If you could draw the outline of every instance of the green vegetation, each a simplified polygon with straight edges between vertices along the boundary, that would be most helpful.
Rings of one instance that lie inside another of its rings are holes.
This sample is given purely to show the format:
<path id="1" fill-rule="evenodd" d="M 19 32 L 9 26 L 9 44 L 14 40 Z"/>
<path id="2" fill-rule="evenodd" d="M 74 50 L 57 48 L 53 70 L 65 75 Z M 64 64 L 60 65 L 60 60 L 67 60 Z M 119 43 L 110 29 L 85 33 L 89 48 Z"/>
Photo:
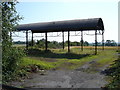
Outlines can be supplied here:
<path id="1" fill-rule="evenodd" d="M 46 62 L 53 66 L 50 66 L 55 69 L 55 68 L 58 69 L 64 68 L 65 69 L 75 69 L 81 66 L 82 65 L 86 64 L 88 62 L 95 61 L 95 63 L 91 64 L 92 69 L 93 68 L 97 68 L 96 69 L 112 63 L 117 57 L 115 50 L 107 50 L 103 51 L 99 50 L 97 55 L 94 55 L 94 51 L 89 49 L 85 49 L 83 52 L 78 48 L 72 48 L 71 51 L 71 53 L 67 53 L 67 49 L 64 50 L 60 49 L 51 49 L 51 52 L 50 50 L 46 52 L 46 51 L 39 49 L 29 49 L 29 52 L 27 58 L 29 58 L 35 60 L 39 62 L 40 61 L 41 63 L 41 61 L 45 63 Z"/>
<path id="2" fill-rule="evenodd" d="M 93 49 L 87 48 L 82 52 L 79 48 L 72 47 L 71 49 L 71 53 L 67 53 L 67 48 L 64 49 L 66 50 L 59 49 L 57 48 L 62 48 L 62 43 L 59 43 L 55 41 L 51 42 L 48 41 L 48 47 L 52 50 L 48 50 L 47 52 L 43 50 L 45 45 L 44 44 L 45 40 L 43 39 L 33 43 L 34 44 L 34 48 L 28 50 L 28 54 L 26 56 L 25 54 L 23 46 L 22 47 L 18 46 L 13 46 L 11 35 L 11 32 L 15 30 L 17 23 L 21 18 L 17 13 L 15 7 L 16 3 L 14 2 L 3 2 L 1 3 L 2 9 L 2 82 L 5 83 L 5 84 L 11 80 L 19 79 L 25 77 L 30 73 L 32 72 L 36 72 L 40 70 L 59 69 L 67 69 L 67 70 L 71 69 L 75 69 L 89 62 L 94 61 L 94 63 L 92 63 L 89 69 L 89 72 L 93 71 L 99 68 L 109 64 L 112 64 L 110 71 L 111 71 L 109 75 L 112 77 L 112 78 L 109 85 L 106 86 L 112 88 L 116 87 L 120 87 L 120 69 L 119 71 L 120 63 L 120 57 L 117 61 L 116 59 L 117 56 L 115 50 L 114 50 L 107 48 L 107 50 L 103 51 L 99 50 L 97 55 L 94 55 L 94 53 Z M 116 46 L 115 42 L 109 40 L 105 42 L 107 46 Z M 80 46 L 80 42 L 70 42 L 71 46 Z M 86 40 L 84 43 L 84 46 L 88 46 L 89 44 Z M 18 44 L 24 44 L 24 42 L 15 42 Z M 68 41 L 66 41 L 65 44 L 66 47 L 68 42 Z M 30 41 L 29 44 L 30 47 L 32 45 Z M 114 64 L 113 62 L 114 60 Z"/>
<path id="3" fill-rule="evenodd" d="M 14 75 L 15 76 L 20 78 L 21 77 L 27 76 L 28 73 L 32 72 L 36 72 L 40 70 L 45 70 L 52 69 L 56 70 L 57 69 L 64 69 L 68 70 L 75 69 L 89 62 L 94 61 L 96 62 L 92 64 L 91 65 L 89 69 L 89 72 L 91 72 L 96 71 L 93 69 L 97 69 L 106 65 L 107 63 L 107 65 L 112 63 L 115 59 L 116 58 L 116 54 L 115 50 L 107 50 L 103 51 L 99 50 L 97 55 L 94 55 L 94 51 L 90 49 L 84 49 L 83 53 L 79 48 L 74 47 L 72 48 L 71 49 L 71 53 L 67 53 L 67 49 L 64 50 L 60 49 L 52 49 L 48 51 L 47 52 L 41 49 L 29 49 L 29 51 L 27 52 L 29 52 L 27 56 L 23 57 L 21 62 L 19 64 L 19 68 Z M 87 71 L 88 73 L 88 70 L 86 70 Z"/>
<path id="4" fill-rule="evenodd" d="M 19 64 L 19 66 L 17 70 L 14 75 L 15 80 L 16 79 L 19 79 L 25 77 L 30 73 L 37 72 L 40 70 L 47 70 L 51 69 L 55 70 L 60 69 L 68 70 L 75 69 L 87 63 L 93 62 L 94 61 L 94 63 L 92 63 L 90 67 L 86 72 L 96 72 L 100 67 L 104 67 L 106 65 L 113 63 L 113 62 L 117 57 L 117 53 L 115 49 L 114 48 L 112 49 L 107 47 L 107 50 L 106 47 L 104 51 L 102 51 L 99 47 L 98 54 L 96 55 L 94 55 L 94 49 L 91 49 L 91 46 L 83 50 L 85 51 L 81 51 L 80 48 L 76 47 L 72 47 L 70 53 L 67 52 L 67 48 L 64 49 L 66 50 L 60 49 L 51 49 L 47 51 L 44 51 L 44 50 L 40 48 L 35 48 L 29 48 L 28 53 L 26 56 L 24 56 Z"/>
<path id="5" fill-rule="evenodd" d="M 106 40 L 105 45 L 106 46 L 117 46 L 117 43 L 113 40 Z"/>
<path id="6" fill-rule="evenodd" d="M 16 3 L 14 2 L 3 2 L 1 3 L 2 11 L 2 23 L 1 21 L 2 25 L 2 82 L 5 83 L 10 80 L 11 80 L 11 79 L 14 75 L 14 74 L 17 70 L 22 57 L 24 56 L 24 51 L 14 47 L 12 47 L 12 43 L 11 32 L 14 31 L 17 24 L 17 23 L 21 18 L 17 13 L 15 7 Z"/>
<path id="7" fill-rule="evenodd" d="M 32 58 L 32 59 L 29 57 L 24 57 L 22 62 L 20 64 L 21 67 L 25 67 L 29 66 L 34 65 L 38 66 L 39 69 L 49 69 L 54 67 L 51 63 L 43 61 L 40 61 L 39 59 L 39 61 L 35 59 Z M 29 68 L 28 67 L 28 69 L 29 69 Z"/>
<path id="8" fill-rule="evenodd" d="M 96 61 L 90 66 L 93 68 L 88 70 L 91 71 L 95 68 L 103 67 L 103 66 L 113 63 L 113 62 L 116 58 L 116 54 L 115 50 L 114 50 L 107 48 L 107 50 L 103 51 L 99 50 L 97 55 L 94 55 L 94 51 L 92 49 L 86 48 L 83 52 L 78 48 L 72 47 L 71 49 L 71 53 L 67 53 L 67 48 L 65 48 L 65 50 L 58 49 L 58 48 L 62 48 L 62 43 L 59 43 L 55 41 L 51 42 L 48 41 L 48 47 L 52 50 L 48 50 L 47 52 L 43 50 L 45 45 L 44 44 L 45 40 L 43 39 L 33 43 L 34 44 L 34 48 L 30 49 L 29 47 L 28 53 L 26 56 L 23 47 L 25 46 L 19 47 L 13 46 L 11 35 L 11 32 L 14 31 L 17 25 L 17 23 L 21 18 L 17 13 L 15 9 L 16 2 L 3 2 L 1 3 L 2 9 L 2 52 L 3 52 L 2 57 L 2 77 L 3 83 L 7 83 L 8 81 L 17 79 L 22 78 L 26 76 L 30 73 L 32 72 L 36 72 L 40 70 L 57 69 L 67 69 L 67 70 L 71 69 L 75 69 L 89 62 L 94 61 Z M 113 79 L 109 85 L 107 86 L 110 87 L 119 87 L 120 76 L 119 73 L 120 73 L 118 67 L 120 67 L 119 58 L 118 61 L 117 59 L 113 65 L 113 67 L 116 69 L 109 75 L 111 75 Z M 80 42 L 70 42 L 71 46 L 80 46 Z M 89 44 L 86 40 L 84 43 L 84 46 L 88 46 Z M 108 46 L 110 44 L 111 44 L 111 41 L 107 41 Z M 68 42 L 68 41 L 66 41 L 65 44 L 66 47 Z M 32 45 L 30 41 L 29 44 L 30 47 Z M 18 44 L 21 44 L 21 42 L 18 42 Z M 113 41 L 112 41 L 113 44 L 115 42 Z M 23 41 L 22 45 L 24 43 Z"/>
<path id="9" fill-rule="evenodd" d="M 112 64 L 114 60 L 115 61 L 117 58 L 117 54 L 115 50 L 108 50 L 108 47 L 107 50 L 104 51 L 99 53 L 96 57 L 93 58 L 93 60 L 90 65 L 88 69 L 86 69 L 86 72 L 94 73 L 99 71 L 100 68 L 110 67 L 110 64 Z"/>
<path id="10" fill-rule="evenodd" d="M 105 71 L 106 75 L 107 75 L 112 79 L 109 80 L 109 84 L 106 85 L 107 88 L 120 88 L 120 55 L 117 60 L 116 59 L 112 65 L 111 63 L 111 67 Z M 118 53 L 120 54 L 120 50 Z"/>
<path id="11" fill-rule="evenodd" d="M 63 44 L 62 42 L 52 41 L 47 41 L 49 49 L 50 48 L 52 48 L 57 49 L 55 48 L 59 49 L 57 48 L 62 48 Z M 33 41 L 33 44 L 35 47 L 40 48 L 44 48 L 45 46 L 45 39 L 40 39 L 42 40 L 37 40 L 37 42 Z M 70 45 L 73 46 L 80 46 L 80 43 L 82 42 L 73 41 L 75 42 L 70 42 Z M 84 41 L 83 44 L 84 46 L 88 46 L 90 44 L 86 41 Z M 64 44 L 66 47 L 68 43 L 68 41 L 65 41 Z M 29 46 L 31 46 L 32 45 L 32 41 L 29 41 Z M 20 42 L 16 42 L 19 43 L 20 43 Z M 22 43 L 23 42 L 21 42 L 21 43 Z"/>
<path id="12" fill-rule="evenodd" d="M 50 48 L 54 48 L 55 49 L 62 48 L 63 46 L 63 42 L 51 41 L 47 41 L 49 49 Z M 42 40 L 37 40 L 37 41 L 36 43 L 33 39 L 33 46 L 39 48 L 43 48 L 44 50 L 45 46 L 45 39 L 40 39 Z M 117 43 L 113 40 L 106 40 L 105 45 L 106 46 L 117 46 Z M 80 46 L 81 45 L 81 41 L 79 42 L 76 41 L 72 42 L 70 40 L 70 46 Z M 12 42 L 15 44 L 13 45 L 19 46 L 17 45 L 21 46 L 26 44 L 26 42 L 21 41 Z M 87 41 L 83 41 L 83 46 L 95 46 L 95 43 L 88 43 Z M 64 44 L 65 47 L 68 46 L 68 41 L 65 41 Z M 96 43 L 99 45 L 97 46 L 102 46 L 102 43 L 100 42 Z M 29 46 L 32 46 L 32 41 L 29 41 Z"/>

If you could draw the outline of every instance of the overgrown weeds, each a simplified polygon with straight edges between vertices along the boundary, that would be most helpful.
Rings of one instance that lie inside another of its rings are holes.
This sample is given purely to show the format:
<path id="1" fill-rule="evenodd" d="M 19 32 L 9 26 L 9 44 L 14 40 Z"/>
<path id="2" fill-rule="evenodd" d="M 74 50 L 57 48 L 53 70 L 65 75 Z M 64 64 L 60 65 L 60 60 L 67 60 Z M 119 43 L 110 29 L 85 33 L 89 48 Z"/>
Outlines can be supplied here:
<path id="1" fill-rule="evenodd" d="M 120 88 L 120 55 L 117 60 L 116 59 L 112 65 L 111 63 L 111 67 L 105 70 L 104 73 L 111 78 L 109 82 L 109 84 L 108 84 L 104 87 L 111 88 Z M 120 51 L 117 52 L 120 53 Z"/>
<path id="2" fill-rule="evenodd" d="M 3 51 L 2 58 L 2 77 L 3 83 L 5 83 L 11 80 L 15 73 L 19 68 L 18 68 L 23 56 L 25 56 L 24 51 L 18 48 L 12 47 L 10 48 L 6 51 Z"/>
<path id="3" fill-rule="evenodd" d="M 17 79 L 20 78 L 28 77 L 29 72 L 30 73 L 35 73 L 40 71 L 38 70 L 47 70 L 51 69 L 53 70 L 62 69 L 66 69 L 68 70 L 75 69 L 85 64 L 90 62 L 95 61 L 95 63 L 93 63 L 89 66 L 92 68 L 89 68 L 88 72 L 90 72 L 95 71 L 96 73 L 96 69 L 97 69 L 104 66 L 104 65 L 109 64 L 113 62 L 115 57 L 115 50 L 111 50 L 107 51 L 108 50 L 103 51 L 99 50 L 97 55 L 94 55 L 93 52 L 95 52 L 87 49 L 86 48 L 83 52 L 79 49 L 76 49 L 72 48 L 71 53 L 67 53 L 67 49 L 63 50 L 59 49 L 54 49 L 47 51 L 47 52 L 43 50 L 37 49 L 33 48 L 35 49 L 29 49 L 29 52 L 27 56 L 24 56 L 19 64 L 19 67 L 18 71 L 15 72 L 16 74 Z"/>

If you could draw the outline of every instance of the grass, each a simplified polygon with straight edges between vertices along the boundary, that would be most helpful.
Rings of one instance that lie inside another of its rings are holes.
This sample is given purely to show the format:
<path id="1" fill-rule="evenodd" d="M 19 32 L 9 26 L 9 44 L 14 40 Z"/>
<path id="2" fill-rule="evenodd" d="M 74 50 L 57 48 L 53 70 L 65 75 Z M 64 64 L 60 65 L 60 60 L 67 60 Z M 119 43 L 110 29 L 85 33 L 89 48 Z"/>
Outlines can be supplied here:
<path id="1" fill-rule="evenodd" d="M 19 66 L 20 67 L 20 71 L 19 69 L 18 72 L 19 76 L 23 76 L 28 72 L 38 72 L 36 71 L 42 69 L 47 70 L 52 69 L 54 70 L 61 69 L 65 70 L 66 69 L 68 70 L 75 69 L 85 64 L 90 62 L 95 61 L 95 62 L 90 64 L 90 68 L 86 71 L 91 72 L 96 71 L 98 69 L 105 66 L 106 65 L 113 63 L 113 61 L 117 59 L 117 53 L 115 47 L 113 49 L 112 47 L 108 48 L 107 46 L 103 52 L 99 47 L 98 52 L 98 54 L 96 55 L 94 55 L 94 50 L 90 48 L 94 48 L 92 47 L 88 48 L 87 46 L 84 50 L 85 51 L 81 51 L 80 48 L 76 47 L 72 47 L 70 53 L 67 53 L 67 47 L 65 50 L 59 49 L 52 49 L 47 51 L 47 52 L 43 50 L 39 49 L 29 49 L 29 52 L 27 56 L 25 57 L 23 57 L 23 59 Z"/>
<path id="2" fill-rule="evenodd" d="M 42 49 L 38 49 L 32 48 L 34 49 L 29 49 L 29 54 L 24 57 L 19 65 L 19 69 L 18 70 L 13 77 L 14 78 L 21 81 L 22 79 L 20 78 L 24 78 L 28 76 L 30 72 L 31 73 L 39 72 L 43 74 L 45 72 L 41 72 L 38 70 L 51 70 L 49 69 L 56 70 L 60 69 L 65 70 L 71 70 L 79 68 L 79 67 L 88 63 L 92 62 L 89 67 L 89 68 L 84 71 L 91 73 L 95 73 L 99 71 L 96 71 L 100 68 L 113 63 L 113 61 L 117 59 L 117 51 L 116 53 L 117 47 L 105 47 L 105 50 L 103 51 L 102 52 L 101 47 L 98 47 L 98 54 L 96 55 L 94 55 L 94 47 L 84 47 L 86 48 L 82 51 L 81 52 L 80 47 L 71 47 L 71 52 L 69 53 L 67 53 L 67 48 L 64 49 L 66 50 L 60 49 L 51 49 L 47 51 L 47 52 Z M 96 62 L 93 62 L 94 61 Z"/>
<path id="3" fill-rule="evenodd" d="M 52 64 L 48 62 L 42 61 L 39 60 L 39 61 L 35 59 L 28 57 L 24 57 L 22 62 L 20 64 L 21 67 L 29 66 L 30 65 L 34 65 L 39 66 L 40 69 L 48 69 L 53 68 L 53 65 Z"/>
<path id="4" fill-rule="evenodd" d="M 102 52 L 98 55 L 97 55 L 96 59 L 99 59 L 95 61 L 97 62 L 95 62 L 91 64 L 90 65 L 88 69 L 85 71 L 94 73 L 96 72 L 99 72 L 100 68 L 110 67 L 111 64 L 113 64 L 113 60 L 114 61 L 118 58 L 116 50 L 108 50 L 110 51 L 106 50 Z M 94 59 L 95 59 L 95 58 L 94 57 Z"/>
<path id="5" fill-rule="evenodd" d="M 99 67 L 101 67 L 108 64 L 112 64 L 114 60 L 116 60 L 118 58 L 117 53 L 115 50 L 111 50 L 107 51 L 103 53 L 100 54 L 102 55 L 100 56 L 105 57 L 101 59 L 96 62 L 97 63 L 99 64 Z"/>
<path id="6" fill-rule="evenodd" d="M 42 70 L 48 70 L 55 67 L 54 66 L 54 65 L 50 63 L 45 61 L 37 60 L 33 58 L 26 56 L 25 58 L 24 56 L 22 60 L 19 64 L 18 70 L 14 73 L 14 78 L 11 80 L 17 80 L 21 81 L 23 79 L 21 78 L 26 78 L 30 76 L 27 76 L 31 73 L 33 73 L 40 72 L 42 75 L 44 72 L 43 71 L 41 72 L 39 71 Z"/>
<path id="7" fill-rule="evenodd" d="M 29 54 L 27 58 L 30 58 L 34 60 L 32 61 L 36 60 L 34 61 L 45 63 L 46 67 L 48 65 L 46 64 L 51 65 L 51 68 L 55 68 L 59 69 L 61 68 L 74 69 L 79 67 L 83 65 L 88 62 L 92 61 L 96 61 L 95 66 L 94 64 L 90 66 L 93 67 L 101 67 L 107 64 L 110 64 L 111 63 L 117 58 L 115 52 L 116 54 L 116 50 L 115 47 L 111 48 L 113 47 L 108 48 L 108 46 L 106 50 L 106 47 L 104 51 L 103 51 L 99 49 L 98 52 L 98 54 L 96 55 L 94 55 L 94 50 L 91 50 L 91 46 L 89 49 L 88 47 L 83 50 L 85 51 L 82 51 L 77 47 L 74 48 L 73 46 L 71 49 L 71 53 L 67 53 L 67 49 L 63 50 L 61 49 L 51 49 L 50 51 L 46 52 L 44 50 L 36 49 L 31 49 Z"/>

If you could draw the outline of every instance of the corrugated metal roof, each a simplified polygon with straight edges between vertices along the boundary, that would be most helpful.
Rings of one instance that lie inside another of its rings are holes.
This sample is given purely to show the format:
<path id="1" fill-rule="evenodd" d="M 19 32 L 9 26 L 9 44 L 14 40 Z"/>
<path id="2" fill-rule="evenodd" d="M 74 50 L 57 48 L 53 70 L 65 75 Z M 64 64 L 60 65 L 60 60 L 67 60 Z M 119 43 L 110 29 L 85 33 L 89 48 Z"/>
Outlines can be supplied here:
<path id="1" fill-rule="evenodd" d="M 49 22 L 39 23 L 23 24 L 19 25 L 17 28 L 18 31 L 30 30 L 34 33 L 48 32 L 52 32 L 67 31 L 80 31 L 84 30 L 82 31 L 91 30 L 104 30 L 104 27 L 103 22 L 101 18 L 93 18 L 91 19 L 81 19 L 73 20 L 59 21 Z"/>

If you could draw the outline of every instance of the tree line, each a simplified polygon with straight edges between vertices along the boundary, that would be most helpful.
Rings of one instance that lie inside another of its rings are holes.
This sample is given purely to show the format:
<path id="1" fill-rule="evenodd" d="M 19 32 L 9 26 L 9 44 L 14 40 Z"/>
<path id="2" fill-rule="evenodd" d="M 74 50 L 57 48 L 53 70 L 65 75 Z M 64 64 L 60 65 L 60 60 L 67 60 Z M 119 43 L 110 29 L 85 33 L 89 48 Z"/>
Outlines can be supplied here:
<path id="1" fill-rule="evenodd" d="M 50 48 L 62 48 L 63 44 L 63 42 L 51 41 L 47 41 L 49 49 Z M 33 45 L 37 47 L 41 48 L 45 47 L 45 39 L 40 39 L 42 40 L 37 40 L 36 43 L 33 39 Z M 104 44 L 106 46 L 117 46 L 117 43 L 113 40 L 106 40 Z M 71 42 L 70 40 L 70 46 L 81 46 L 81 41 L 79 42 L 75 41 Z M 83 46 L 95 46 L 95 43 L 90 43 L 86 41 L 83 41 Z M 16 44 L 24 44 L 27 42 L 21 41 L 17 41 L 12 43 Z M 68 45 L 68 41 L 65 41 L 64 44 L 64 46 L 67 46 Z M 102 46 L 102 43 L 101 42 L 97 42 L 97 43 L 98 46 Z M 32 46 L 32 41 L 29 41 L 29 46 Z"/>

